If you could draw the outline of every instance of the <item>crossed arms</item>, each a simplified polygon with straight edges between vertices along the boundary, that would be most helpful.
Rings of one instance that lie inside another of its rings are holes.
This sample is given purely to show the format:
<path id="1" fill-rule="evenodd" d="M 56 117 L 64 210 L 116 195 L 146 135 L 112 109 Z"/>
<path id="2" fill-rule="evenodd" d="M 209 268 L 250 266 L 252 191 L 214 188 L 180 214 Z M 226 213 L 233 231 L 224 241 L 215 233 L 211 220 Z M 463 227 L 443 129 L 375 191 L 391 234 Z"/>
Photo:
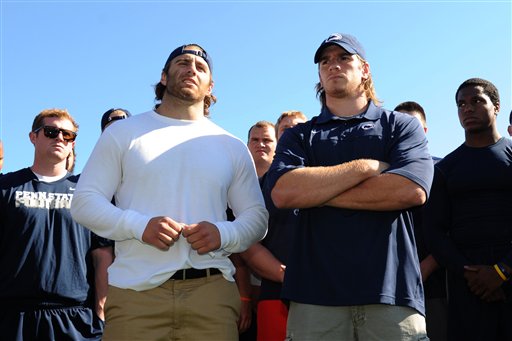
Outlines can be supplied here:
<path id="1" fill-rule="evenodd" d="M 277 208 L 307 208 L 323 206 L 328 206 L 348 209 L 381 211 L 400 210 L 424 204 L 428 195 L 422 187 L 406 177 L 390 173 L 382 173 L 389 165 L 385 162 L 369 159 L 359 159 L 337 165 L 325 167 L 307 167 L 295 169 L 281 176 L 276 183 L 271 192 L 272 200 Z"/>

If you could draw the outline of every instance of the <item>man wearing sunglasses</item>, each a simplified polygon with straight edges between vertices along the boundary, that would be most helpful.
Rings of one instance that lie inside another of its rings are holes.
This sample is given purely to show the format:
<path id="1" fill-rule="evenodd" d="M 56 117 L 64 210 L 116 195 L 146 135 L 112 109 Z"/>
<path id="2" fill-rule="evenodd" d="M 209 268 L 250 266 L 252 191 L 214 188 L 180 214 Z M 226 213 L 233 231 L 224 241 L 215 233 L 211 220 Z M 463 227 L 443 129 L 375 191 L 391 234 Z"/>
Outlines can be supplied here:
<path id="1" fill-rule="evenodd" d="M 0 329 L 4 340 L 101 340 L 102 324 L 94 312 L 90 256 L 91 242 L 91 232 L 73 220 L 70 213 L 70 207 L 78 177 L 67 173 L 66 162 L 74 147 L 78 126 L 66 110 L 48 109 L 36 116 L 29 137 L 35 149 L 33 166 L 0 177 Z"/>
<path id="2" fill-rule="evenodd" d="M 207 118 L 210 105 L 214 103 L 211 59 L 204 49 L 194 43 L 177 47 L 169 56 L 161 73 L 160 81 L 155 88 L 155 96 L 159 103 L 155 109 L 115 123 L 103 132 L 82 173 L 72 205 L 73 217 L 101 236 L 115 240 L 116 257 L 109 269 L 109 290 L 105 307 L 106 327 L 103 340 L 239 340 L 237 323 L 240 307 L 240 298 L 233 276 L 235 269 L 228 256 L 232 253 L 242 252 L 265 235 L 268 214 L 265 208 L 254 165 L 244 143 L 219 127 Z M 237 219 L 227 221 L 226 209 L 229 205 Z M 110 204 L 113 195 L 117 205 Z"/>

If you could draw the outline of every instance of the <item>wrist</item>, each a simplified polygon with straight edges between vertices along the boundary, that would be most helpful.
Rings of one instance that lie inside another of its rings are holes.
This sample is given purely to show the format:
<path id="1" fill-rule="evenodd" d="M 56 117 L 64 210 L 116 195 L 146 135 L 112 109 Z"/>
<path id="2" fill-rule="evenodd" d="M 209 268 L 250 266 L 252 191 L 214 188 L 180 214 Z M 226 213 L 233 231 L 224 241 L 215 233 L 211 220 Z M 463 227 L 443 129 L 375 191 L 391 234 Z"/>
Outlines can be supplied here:
<path id="1" fill-rule="evenodd" d="M 507 270 L 503 263 L 497 263 L 493 265 L 493 266 L 495 270 L 499 276 L 503 281 L 509 281 L 512 276 Z"/>

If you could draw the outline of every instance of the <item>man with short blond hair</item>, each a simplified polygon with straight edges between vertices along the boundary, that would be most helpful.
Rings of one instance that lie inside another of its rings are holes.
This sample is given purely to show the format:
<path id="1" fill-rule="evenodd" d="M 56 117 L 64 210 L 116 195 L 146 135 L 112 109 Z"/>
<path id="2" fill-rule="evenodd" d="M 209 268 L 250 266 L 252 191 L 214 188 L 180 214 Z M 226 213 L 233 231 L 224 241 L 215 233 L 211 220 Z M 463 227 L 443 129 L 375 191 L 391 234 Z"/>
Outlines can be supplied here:
<path id="1" fill-rule="evenodd" d="M 66 169 L 66 162 L 75 145 L 78 125 L 65 109 L 48 109 L 35 117 L 29 137 L 35 149 L 33 166 L 5 174 L 0 179 L 0 328 L 3 340 L 101 340 L 103 324 L 94 312 L 94 299 L 91 256 L 91 232 L 73 220 L 70 213 L 70 208 L 78 178 L 68 173 Z"/>

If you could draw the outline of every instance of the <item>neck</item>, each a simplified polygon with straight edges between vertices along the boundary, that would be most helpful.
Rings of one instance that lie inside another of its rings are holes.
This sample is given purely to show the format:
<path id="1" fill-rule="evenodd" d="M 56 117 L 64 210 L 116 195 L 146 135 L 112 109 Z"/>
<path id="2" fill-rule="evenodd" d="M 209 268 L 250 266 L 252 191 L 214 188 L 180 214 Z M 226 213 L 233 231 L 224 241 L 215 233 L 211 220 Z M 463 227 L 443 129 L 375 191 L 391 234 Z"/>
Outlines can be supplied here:
<path id="1" fill-rule="evenodd" d="M 341 117 L 346 117 L 353 116 L 359 114 L 363 112 L 367 109 L 368 105 L 368 99 L 363 93 L 354 97 L 347 97 L 339 98 L 326 96 L 326 105 L 332 114 Z"/>
<path id="2" fill-rule="evenodd" d="M 36 159 L 34 162 L 34 164 L 30 167 L 33 172 L 44 176 L 60 176 L 66 174 L 67 172 L 66 167 L 65 169 L 66 164 L 66 160 L 63 161 L 55 164 L 48 164 L 48 162 L 40 162 Z"/>
<path id="3" fill-rule="evenodd" d="M 190 102 L 179 99 L 175 97 L 171 97 L 166 94 L 162 100 L 161 104 L 156 110 L 157 113 L 170 118 L 186 120 L 198 120 L 204 117 L 204 101 L 199 101 L 191 104 Z"/>
<path id="4" fill-rule="evenodd" d="M 494 144 L 502 137 L 494 126 L 491 131 L 475 132 L 477 133 L 469 132 L 465 132 L 465 145 L 471 147 L 475 147 L 477 148 L 486 147 Z"/>
<path id="5" fill-rule="evenodd" d="M 264 162 L 259 162 L 261 163 L 254 165 L 256 166 L 256 170 L 258 178 L 262 177 L 268 170 L 270 167 L 270 163 Z"/>

